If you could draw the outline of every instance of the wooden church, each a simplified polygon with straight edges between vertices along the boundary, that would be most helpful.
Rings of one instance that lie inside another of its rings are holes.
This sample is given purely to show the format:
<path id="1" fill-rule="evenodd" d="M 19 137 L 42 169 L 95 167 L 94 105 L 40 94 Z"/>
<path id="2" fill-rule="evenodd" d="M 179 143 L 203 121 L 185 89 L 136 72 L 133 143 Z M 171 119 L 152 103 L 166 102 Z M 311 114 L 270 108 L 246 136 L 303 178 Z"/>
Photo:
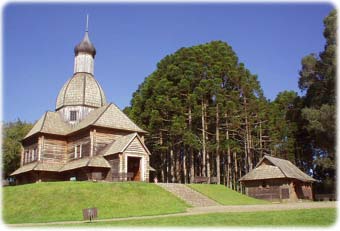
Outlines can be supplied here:
<path id="1" fill-rule="evenodd" d="M 144 142 L 144 135 L 147 133 L 133 122 L 113 103 L 107 103 L 104 92 L 94 76 L 94 61 L 96 50 L 89 38 L 88 29 L 86 29 L 84 38 L 74 49 L 75 56 L 74 63 L 74 74 L 62 87 L 57 97 L 55 111 L 47 111 L 35 124 L 22 141 L 21 163 L 20 168 L 10 174 L 16 178 L 17 184 L 45 181 L 87 180 L 120 181 L 130 180 L 137 181 L 149 181 L 149 172 L 151 168 L 149 164 L 150 153 Z"/>

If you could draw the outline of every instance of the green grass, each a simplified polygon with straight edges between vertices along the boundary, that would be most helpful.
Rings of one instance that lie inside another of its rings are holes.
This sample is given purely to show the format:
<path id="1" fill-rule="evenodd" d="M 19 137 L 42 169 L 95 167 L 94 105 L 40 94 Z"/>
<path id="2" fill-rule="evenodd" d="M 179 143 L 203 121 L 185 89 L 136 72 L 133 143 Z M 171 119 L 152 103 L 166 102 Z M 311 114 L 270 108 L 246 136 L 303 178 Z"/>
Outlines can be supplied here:
<path id="1" fill-rule="evenodd" d="M 176 213 L 185 211 L 188 206 L 184 202 L 158 186 L 153 184 L 136 182 L 126 183 L 108 183 L 76 182 L 49 182 L 45 183 L 37 183 L 3 188 L 3 221 L 10 224 L 17 223 L 27 223 L 74 220 L 83 220 L 82 213 L 82 208 L 97 207 L 99 219 L 109 218 L 152 215 Z"/>
<path id="2" fill-rule="evenodd" d="M 258 204 L 262 204 L 271 203 L 266 201 L 253 198 L 247 196 L 230 189 L 222 185 L 202 184 L 189 184 L 189 187 L 201 193 L 214 200 L 223 205 L 245 205 Z"/>
<path id="3" fill-rule="evenodd" d="M 87 226 L 85 227 L 98 226 L 114 226 L 118 227 L 125 226 L 161 226 L 165 227 L 169 226 L 178 227 L 188 226 L 195 227 L 229 226 L 244 226 L 248 227 L 259 226 L 285 226 L 294 227 L 298 226 L 302 227 L 309 226 L 330 226 L 336 222 L 336 208 L 325 208 L 323 209 L 311 209 L 293 210 L 281 211 L 259 212 L 216 213 L 210 214 L 185 216 L 167 217 L 163 218 L 141 219 L 111 222 L 107 222 L 85 223 L 80 226 Z"/>

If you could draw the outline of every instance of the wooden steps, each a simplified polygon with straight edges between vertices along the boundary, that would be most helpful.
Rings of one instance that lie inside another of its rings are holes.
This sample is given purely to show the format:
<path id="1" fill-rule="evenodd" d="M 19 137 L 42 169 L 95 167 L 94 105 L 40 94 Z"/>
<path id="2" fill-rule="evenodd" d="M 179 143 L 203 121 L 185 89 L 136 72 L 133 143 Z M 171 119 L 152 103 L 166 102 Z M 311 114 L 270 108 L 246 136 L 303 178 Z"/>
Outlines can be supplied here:
<path id="1" fill-rule="evenodd" d="M 213 200 L 198 192 L 188 187 L 184 184 L 172 183 L 158 183 L 157 185 L 161 186 L 161 187 L 175 195 L 194 207 L 200 207 L 215 206 L 219 206 L 219 204 Z"/>

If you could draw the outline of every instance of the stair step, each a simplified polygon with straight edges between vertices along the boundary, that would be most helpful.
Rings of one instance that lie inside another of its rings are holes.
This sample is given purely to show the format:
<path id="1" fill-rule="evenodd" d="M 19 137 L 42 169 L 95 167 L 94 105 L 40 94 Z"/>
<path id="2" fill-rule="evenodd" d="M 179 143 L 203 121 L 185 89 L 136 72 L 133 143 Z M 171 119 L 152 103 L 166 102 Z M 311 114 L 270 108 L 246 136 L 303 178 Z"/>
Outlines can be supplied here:
<path id="1" fill-rule="evenodd" d="M 161 187 L 177 196 L 178 197 L 185 201 L 189 204 L 195 207 L 211 206 L 215 206 L 219 205 L 218 203 L 214 201 L 202 194 L 190 188 L 183 184 L 173 183 L 158 183 Z"/>

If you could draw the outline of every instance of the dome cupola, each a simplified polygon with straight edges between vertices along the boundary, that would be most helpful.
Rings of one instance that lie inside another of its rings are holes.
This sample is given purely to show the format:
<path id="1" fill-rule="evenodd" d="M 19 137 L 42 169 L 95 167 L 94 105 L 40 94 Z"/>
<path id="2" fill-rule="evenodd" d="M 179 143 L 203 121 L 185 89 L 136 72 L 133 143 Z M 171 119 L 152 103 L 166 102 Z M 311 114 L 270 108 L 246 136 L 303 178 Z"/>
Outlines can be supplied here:
<path id="1" fill-rule="evenodd" d="M 106 105 L 106 98 L 103 91 L 101 87 L 94 77 L 90 74 L 86 73 L 76 73 L 73 77 L 66 82 L 60 91 L 57 98 L 56 105 L 56 110 L 60 109 L 67 106 L 84 106 L 94 108 L 98 108 L 102 106 Z"/>
<path id="2" fill-rule="evenodd" d="M 94 46 L 91 42 L 89 38 L 88 31 L 87 29 L 85 32 L 85 34 L 83 39 L 76 47 L 75 45 L 74 52 L 76 57 L 79 53 L 84 53 L 89 54 L 94 58 L 96 54 L 96 50 Z"/>

